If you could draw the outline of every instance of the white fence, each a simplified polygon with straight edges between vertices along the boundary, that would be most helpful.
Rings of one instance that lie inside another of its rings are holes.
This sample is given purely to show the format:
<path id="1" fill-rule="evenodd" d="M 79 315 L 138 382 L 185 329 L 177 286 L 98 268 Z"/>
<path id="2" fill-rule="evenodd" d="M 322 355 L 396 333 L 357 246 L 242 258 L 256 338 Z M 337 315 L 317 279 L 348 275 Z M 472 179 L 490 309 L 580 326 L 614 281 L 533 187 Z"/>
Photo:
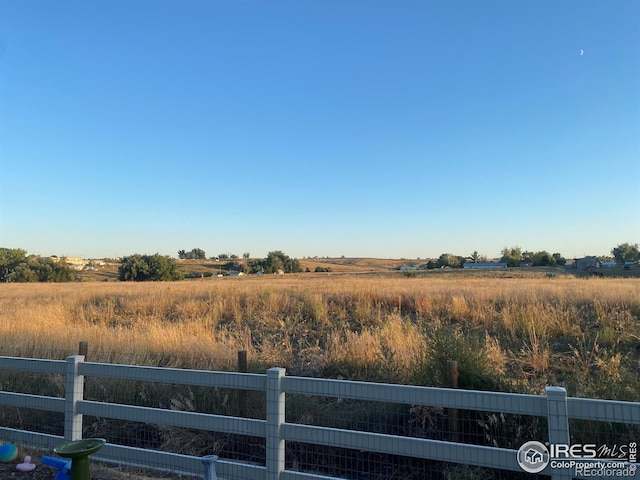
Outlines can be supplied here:
<path id="1" fill-rule="evenodd" d="M 22 444 L 50 449 L 62 442 L 82 438 L 83 415 L 135 422 L 143 422 L 266 438 L 266 461 L 263 466 L 220 459 L 215 467 L 220 478 L 282 480 L 329 479 L 333 477 L 294 471 L 285 468 L 285 442 L 297 442 L 497 469 L 520 472 L 516 450 L 443 441 L 290 423 L 285 422 L 285 394 L 293 394 L 362 400 L 546 417 L 548 424 L 548 440 L 550 444 L 569 444 L 569 419 L 576 419 L 640 425 L 640 403 L 576 398 L 568 398 L 563 387 L 548 387 L 544 396 L 475 391 L 285 376 L 285 369 L 270 368 L 266 375 L 163 368 L 85 362 L 82 355 L 73 355 L 64 360 L 53 360 L 0 357 L 0 370 L 65 375 L 65 398 L 1 391 L 0 406 L 20 407 L 64 413 L 64 437 L 8 428 L 0 428 L 0 438 Z M 136 381 L 261 391 L 266 392 L 266 420 L 215 415 L 84 400 L 85 377 L 107 378 Z M 201 476 L 203 469 L 200 457 L 130 447 L 108 443 L 93 457 L 109 462 L 155 468 L 162 464 L 175 473 Z M 540 473 L 555 479 L 572 479 L 571 471 L 548 467 Z M 630 478 L 640 478 L 640 474 L 635 473 Z"/>

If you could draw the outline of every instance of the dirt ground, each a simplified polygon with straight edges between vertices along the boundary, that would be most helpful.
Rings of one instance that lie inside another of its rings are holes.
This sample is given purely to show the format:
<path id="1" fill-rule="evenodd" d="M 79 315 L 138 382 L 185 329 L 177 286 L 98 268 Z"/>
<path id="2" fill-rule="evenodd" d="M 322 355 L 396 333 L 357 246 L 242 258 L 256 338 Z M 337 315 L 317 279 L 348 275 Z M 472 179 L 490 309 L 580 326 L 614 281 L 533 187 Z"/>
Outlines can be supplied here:
<path id="1" fill-rule="evenodd" d="M 28 472 L 21 472 L 16 469 L 17 463 L 22 463 L 22 459 L 8 463 L 0 463 L 0 479 L 5 480 L 5 479 L 26 480 L 53 480 L 56 475 L 56 469 L 48 466 L 39 464 L 39 461 L 34 471 Z"/>
<path id="2" fill-rule="evenodd" d="M 32 463 L 36 464 L 36 468 L 30 472 L 22 472 L 17 470 L 16 465 L 23 462 L 23 456 L 9 463 L 0 463 L 0 480 L 53 480 L 57 473 L 57 469 L 41 463 L 39 454 L 32 454 Z M 171 474 L 164 476 L 160 473 L 149 476 L 150 472 L 130 471 L 125 471 L 94 463 L 91 466 L 91 480 L 166 480 L 172 478 Z"/>

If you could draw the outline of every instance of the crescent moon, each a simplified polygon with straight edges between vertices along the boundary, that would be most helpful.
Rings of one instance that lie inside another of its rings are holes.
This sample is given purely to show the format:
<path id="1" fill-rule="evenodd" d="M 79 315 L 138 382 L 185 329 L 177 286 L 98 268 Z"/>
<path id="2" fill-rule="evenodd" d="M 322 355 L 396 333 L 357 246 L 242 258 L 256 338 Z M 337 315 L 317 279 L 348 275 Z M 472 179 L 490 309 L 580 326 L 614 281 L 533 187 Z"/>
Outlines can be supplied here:
<path id="1" fill-rule="evenodd" d="M 584 51 L 582 48 L 580 51 L 580 56 L 583 56 L 584 52 Z"/>

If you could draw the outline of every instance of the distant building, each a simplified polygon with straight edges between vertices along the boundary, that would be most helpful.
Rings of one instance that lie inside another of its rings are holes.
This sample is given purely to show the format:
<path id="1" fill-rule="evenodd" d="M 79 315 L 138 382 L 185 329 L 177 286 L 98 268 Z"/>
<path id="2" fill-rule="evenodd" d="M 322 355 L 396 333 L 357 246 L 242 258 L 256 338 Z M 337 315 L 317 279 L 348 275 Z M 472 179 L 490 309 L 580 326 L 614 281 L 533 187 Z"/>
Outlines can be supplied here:
<path id="1" fill-rule="evenodd" d="M 59 257 L 55 255 L 51 255 L 53 256 L 48 257 L 53 263 L 57 263 L 63 260 L 67 264 L 71 266 L 83 266 L 88 262 L 81 257 Z"/>
<path id="2" fill-rule="evenodd" d="M 415 265 L 409 264 L 404 265 L 400 266 L 400 270 L 403 271 L 409 271 L 416 270 L 419 268 Z"/>
<path id="3" fill-rule="evenodd" d="M 580 270 L 593 269 L 600 268 L 601 262 L 597 260 L 597 258 L 593 256 L 587 256 L 587 257 L 576 259 L 574 261 L 575 269 Z"/>
<path id="4" fill-rule="evenodd" d="M 507 268 L 507 263 L 501 262 L 466 262 L 463 264 L 463 268 L 482 269 L 492 269 Z"/>
<path id="5" fill-rule="evenodd" d="M 534 262 L 528 257 L 520 261 L 520 267 L 532 267 L 534 264 Z"/>

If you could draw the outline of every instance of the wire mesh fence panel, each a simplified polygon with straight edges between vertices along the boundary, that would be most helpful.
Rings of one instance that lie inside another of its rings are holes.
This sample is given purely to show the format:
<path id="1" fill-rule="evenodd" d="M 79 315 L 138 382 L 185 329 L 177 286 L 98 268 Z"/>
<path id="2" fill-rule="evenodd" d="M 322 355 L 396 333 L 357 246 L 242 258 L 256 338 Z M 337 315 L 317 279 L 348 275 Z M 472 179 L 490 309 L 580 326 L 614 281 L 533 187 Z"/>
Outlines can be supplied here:
<path id="1" fill-rule="evenodd" d="M 162 424 L 155 422 L 155 410 L 142 410 L 141 415 L 146 414 L 149 418 L 139 418 L 139 422 L 84 416 L 84 436 L 105 437 L 112 443 L 125 446 L 159 450 L 166 452 L 200 457 L 215 454 L 221 459 L 265 465 L 265 439 L 255 436 L 211 431 L 203 424 L 201 429 Z M 265 420 L 265 392 L 203 386 L 180 385 L 96 378 L 87 378 L 85 398 L 89 400 L 180 412 L 247 418 Z M 162 469 L 172 470 L 171 464 L 156 465 Z"/>
<path id="2" fill-rule="evenodd" d="M 593 420 L 573 419 L 569 419 L 569 429 L 571 436 L 571 443 L 588 444 L 599 444 L 616 445 L 627 444 L 640 441 L 640 425 L 635 425 L 619 422 L 606 422 Z"/>
<path id="3" fill-rule="evenodd" d="M 351 480 L 454 480 L 472 479 L 483 480 L 541 480 L 551 478 L 544 475 L 510 471 L 424 459 L 341 448 L 323 446 L 294 442 L 287 442 L 286 469 L 295 471 L 336 477 Z"/>
<path id="4" fill-rule="evenodd" d="M 64 433 L 65 422 L 64 413 L 50 412 L 36 409 L 5 406 L 0 406 L 0 425 L 3 427 L 63 437 Z"/>
<path id="5" fill-rule="evenodd" d="M 534 440 L 545 442 L 547 438 L 547 420 L 543 417 L 495 412 L 453 409 L 434 406 L 395 403 L 295 394 L 288 394 L 286 398 L 286 422 L 290 423 L 423 439 L 451 442 L 516 450 L 527 441 Z M 514 472 L 445 463 L 431 460 L 296 442 L 287 442 L 287 468 L 302 471 L 355 479 L 384 478 L 494 478 L 498 479 L 537 478 L 530 474 L 524 475 Z"/>
<path id="6" fill-rule="evenodd" d="M 65 379 L 63 375 L 32 372 L 20 372 L 5 370 L 0 370 L 0 391 L 20 394 L 35 395 L 48 397 L 65 398 Z M 30 431 L 52 435 L 64 435 L 64 413 L 54 412 L 31 408 L 25 408 L 18 406 L 6 406 L 0 406 L 0 425 L 4 427 Z"/>
<path id="7" fill-rule="evenodd" d="M 176 427 L 151 423 L 144 421 L 139 422 L 123 421 L 93 417 L 85 417 L 84 437 L 96 437 L 108 439 L 109 443 L 125 446 L 176 454 L 200 457 L 216 455 L 222 460 L 230 460 L 264 466 L 265 461 L 265 438 Z M 163 457 L 152 466 L 159 470 L 174 471 L 176 466 L 171 464 L 171 457 Z"/>

